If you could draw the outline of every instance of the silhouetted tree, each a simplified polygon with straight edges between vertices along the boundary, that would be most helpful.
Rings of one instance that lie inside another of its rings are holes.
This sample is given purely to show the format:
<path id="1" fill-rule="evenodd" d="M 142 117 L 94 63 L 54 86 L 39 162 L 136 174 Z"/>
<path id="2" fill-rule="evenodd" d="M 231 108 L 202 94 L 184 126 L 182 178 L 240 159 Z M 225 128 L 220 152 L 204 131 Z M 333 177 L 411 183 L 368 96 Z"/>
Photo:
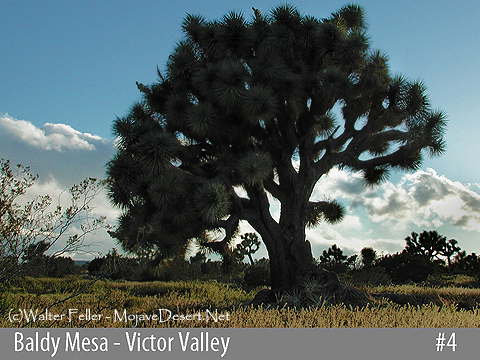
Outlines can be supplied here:
<path id="1" fill-rule="evenodd" d="M 458 242 L 454 239 L 447 240 L 445 236 L 439 234 L 436 230 L 431 231 L 423 231 L 420 235 L 414 232 L 409 236 L 405 238 L 406 243 L 406 247 L 405 249 L 408 253 L 421 255 L 426 261 L 431 261 L 435 258 L 441 260 L 440 256 L 443 256 L 447 258 L 448 265 L 450 265 L 451 257 L 461 249 L 457 245 Z"/>
<path id="2" fill-rule="evenodd" d="M 137 84 L 144 96 L 143 101 L 133 106 L 128 116 L 115 120 L 114 130 L 119 139 L 117 153 L 108 165 L 108 174 L 111 179 L 110 194 L 111 201 L 124 210 L 115 236 L 125 249 L 153 249 L 163 256 L 180 251 L 194 238 L 220 253 L 226 252 L 238 230 L 240 221 L 247 221 L 261 237 L 269 254 L 272 288 L 292 288 L 311 270 L 314 263 L 310 244 L 305 235 L 305 228 L 318 226 L 324 221 L 335 223 L 344 217 L 344 209 L 335 201 L 310 200 L 315 184 L 334 167 L 361 172 L 366 184 L 374 185 L 387 178 L 389 170 L 410 170 L 419 168 L 424 150 L 432 156 L 443 153 L 444 113 L 431 109 L 424 84 L 420 81 L 409 81 L 403 76 L 390 74 L 386 54 L 369 48 L 364 9 L 355 5 L 348 5 L 324 19 L 302 14 L 290 4 L 275 7 L 267 16 L 258 10 L 249 21 L 240 13 L 230 12 L 218 20 L 208 21 L 203 16 L 187 15 L 182 26 L 185 35 L 168 59 L 166 72 L 159 71 L 159 81 L 151 85 Z M 280 202 L 280 216 L 277 221 L 270 212 L 270 196 Z M 333 113 L 335 105 L 339 110 L 338 116 Z"/>
<path id="3" fill-rule="evenodd" d="M 206 259 L 206 255 L 199 251 L 199 252 L 196 253 L 195 256 L 190 257 L 190 263 L 205 263 Z"/>
<path id="4" fill-rule="evenodd" d="M 136 278 L 139 267 L 139 258 L 130 258 L 118 253 L 117 249 L 113 248 L 104 256 L 95 258 L 87 265 L 87 269 L 91 275 L 108 278 L 115 280 L 119 279 L 132 280 L 139 280 Z"/>
<path id="5" fill-rule="evenodd" d="M 254 233 L 248 233 L 241 235 L 242 242 L 236 245 L 235 252 L 239 259 L 239 261 L 243 261 L 245 254 L 249 259 L 252 266 L 254 262 L 252 255 L 259 250 L 260 242 L 258 239 L 258 235 Z"/>
<path id="6" fill-rule="evenodd" d="M 472 253 L 467 255 L 465 251 L 460 251 L 454 258 L 453 266 L 463 272 L 469 275 L 474 276 L 477 280 L 480 279 L 480 257 L 476 253 Z"/>
<path id="7" fill-rule="evenodd" d="M 340 273 L 347 271 L 350 266 L 354 265 L 358 255 L 353 255 L 349 257 L 343 254 L 343 250 L 339 249 L 335 243 L 327 250 L 323 250 L 322 254 L 319 258 L 320 265 L 321 265 L 328 270 L 331 270 Z"/>
<path id="8" fill-rule="evenodd" d="M 462 249 L 458 245 L 457 247 L 458 241 L 454 239 L 449 239 L 443 248 L 440 253 L 441 255 L 446 257 L 447 259 L 447 264 L 450 268 L 451 264 L 451 258 Z"/>
<path id="9" fill-rule="evenodd" d="M 433 275 L 438 266 L 424 257 L 418 254 L 415 254 L 404 251 L 400 253 L 387 255 L 381 258 L 377 261 L 376 266 L 384 268 L 387 275 L 389 276 L 393 283 L 400 284 L 410 282 L 419 282 L 426 281 L 429 275 Z"/>
<path id="10" fill-rule="evenodd" d="M 49 256 L 44 253 L 52 246 L 47 242 L 43 240 L 36 243 L 30 244 L 22 258 L 23 258 L 23 269 L 25 274 L 32 276 L 62 277 L 69 274 L 75 274 L 79 269 L 72 258 L 68 257 L 58 256 Z"/>
<path id="11" fill-rule="evenodd" d="M 46 269 L 46 276 L 51 277 L 64 277 L 65 275 L 78 273 L 80 271 L 80 267 L 76 265 L 74 260 L 69 257 L 55 257 L 47 256 L 45 265 Z"/>
<path id="12" fill-rule="evenodd" d="M 369 247 L 364 247 L 366 248 L 362 248 L 361 253 L 361 261 L 364 267 L 368 267 L 373 265 L 375 260 L 376 260 L 377 256 L 376 252 L 373 248 Z"/>
<path id="13" fill-rule="evenodd" d="M 31 263 L 35 261 L 35 259 L 39 257 L 44 256 L 44 254 L 50 247 L 50 243 L 49 243 L 44 240 L 38 241 L 40 242 L 30 244 L 25 251 L 22 257 L 23 261 Z"/>

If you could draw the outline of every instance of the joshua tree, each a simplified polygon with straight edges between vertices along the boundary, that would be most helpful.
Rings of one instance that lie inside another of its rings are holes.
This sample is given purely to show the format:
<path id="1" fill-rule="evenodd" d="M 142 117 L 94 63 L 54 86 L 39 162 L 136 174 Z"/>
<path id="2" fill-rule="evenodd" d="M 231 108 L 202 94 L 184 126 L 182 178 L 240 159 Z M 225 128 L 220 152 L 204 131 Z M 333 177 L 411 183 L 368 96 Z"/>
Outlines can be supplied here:
<path id="1" fill-rule="evenodd" d="M 405 238 L 406 244 L 405 252 L 421 255 L 426 261 L 431 261 L 435 258 L 440 259 L 439 255 L 446 257 L 448 265 L 450 265 L 452 256 L 461 249 L 457 245 L 457 240 L 453 239 L 447 240 L 445 236 L 439 234 L 436 230 L 431 231 L 423 231 L 420 235 L 414 232 Z"/>
<path id="2" fill-rule="evenodd" d="M 458 241 L 455 239 L 449 239 L 445 244 L 445 245 L 441 251 L 440 254 L 446 257 L 447 259 L 447 264 L 450 268 L 451 264 L 451 258 L 462 249 L 458 245 L 457 247 Z"/>
<path id="3" fill-rule="evenodd" d="M 235 251 L 241 262 L 246 254 L 250 261 L 251 265 L 253 265 L 254 261 L 252 256 L 255 252 L 259 250 L 260 240 L 258 240 L 258 236 L 254 233 L 248 233 L 241 235 L 242 242 L 236 245 Z"/>
<path id="4" fill-rule="evenodd" d="M 324 19 L 302 14 L 293 6 L 283 5 L 275 8 L 268 14 L 258 11 L 247 21 L 241 13 L 231 12 L 219 20 L 207 21 L 203 16 L 187 15 L 182 25 L 185 36 L 168 59 L 166 71 L 159 71 L 159 81 L 151 85 L 137 84 L 144 97 L 142 102 L 134 105 L 128 115 L 115 121 L 114 130 L 119 139 L 117 153 L 108 165 L 111 201 L 124 210 L 118 230 L 113 234 L 126 250 L 152 249 L 162 257 L 180 251 L 194 238 L 219 252 L 226 250 L 239 229 L 240 221 L 247 221 L 262 238 L 270 258 L 272 288 L 290 288 L 312 269 L 313 259 L 310 242 L 306 239 L 305 228 L 321 225 L 323 221 L 334 223 L 343 219 L 345 209 L 334 200 L 310 200 L 315 184 L 334 167 L 362 173 L 366 184 L 374 185 L 387 178 L 389 170 L 410 170 L 419 168 L 423 154 L 437 155 L 443 152 L 444 113 L 431 110 L 423 82 L 390 75 L 386 54 L 369 48 L 364 9 L 355 5 L 348 5 Z M 280 216 L 278 220 L 271 215 L 270 206 L 273 197 L 280 202 Z"/>
<path id="5" fill-rule="evenodd" d="M 362 264 L 366 267 L 372 266 L 377 257 L 376 251 L 372 248 L 370 247 L 366 247 L 361 249 L 361 258 Z"/>
<path id="6" fill-rule="evenodd" d="M 357 260 L 357 255 L 353 255 L 349 257 L 343 254 L 343 251 L 339 248 L 334 243 L 328 250 L 324 250 L 322 254 L 319 258 L 320 264 L 326 268 L 326 269 L 333 270 L 336 272 L 343 272 L 347 271 L 350 266 L 355 264 L 356 258 Z"/>

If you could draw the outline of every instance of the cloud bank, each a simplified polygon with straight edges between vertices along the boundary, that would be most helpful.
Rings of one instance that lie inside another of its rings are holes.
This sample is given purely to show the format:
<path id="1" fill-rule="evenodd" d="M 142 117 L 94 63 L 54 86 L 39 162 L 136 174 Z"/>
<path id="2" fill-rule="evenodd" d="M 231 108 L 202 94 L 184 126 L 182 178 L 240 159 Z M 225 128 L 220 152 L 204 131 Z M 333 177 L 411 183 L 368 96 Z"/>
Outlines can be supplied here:
<path id="1" fill-rule="evenodd" d="M 364 209 L 371 221 L 386 227 L 394 227 L 400 230 L 404 229 L 410 225 L 435 227 L 449 223 L 464 230 L 475 231 L 480 231 L 480 195 L 469 187 L 440 175 L 433 169 L 429 168 L 425 171 L 419 170 L 412 174 L 405 174 L 397 184 L 388 181 L 375 188 L 367 187 L 362 183 L 361 176 L 336 169 L 331 171 L 328 178 L 320 182 L 315 189 L 314 193 L 317 197 L 322 193 L 348 200 L 350 212 Z"/>
<path id="2" fill-rule="evenodd" d="M 398 181 L 387 181 L 376 187 L 366 187 L 358 174 L 333 168 L 326 177 L 322 178 L 315 188 L 312 196 L 312 200 L 336 199 L 346 207 L 346 218 L 337 225 L 322 224 L 317 228 L 307 230 L 307 238 L 311 241 L 315 257 L 319 256 L 322 250 L 336 244 L 348 254 L 359 253 L 363 247 L 371 246 L 379 253 L 393 253 L 402 250 L 405 246 L 404 238 L 412 232 L 435 229 L 450 238 L 456 238 L 461 248 L 471 252 L 480 252 L 478 240 L 480 233 L 480 184 L 465 185 L 438 174 L 434 169 L 421 170 L 398 177 Z M 95 135 L 80 132 L 68 125 L 48 123 L 39 128 L 26 120 L 17 120 L 8 115 L 0 116 L 0 157 L 31 167 L 33 173 L 38 173 L 40 178 L 32 189 L 32 193 L 55 195 L 88 177 L 105 178 L 105 165 L 113 156 L 115 149 L 113 142 Z M 94 215 L 106 215 L 110 224 L 115 224 L 118 211 L 112 207 L 104 194 L 96 199 Z M 99 252 L 107 253 L 112 247 L 119 247 L 107 234 L 97 235 L 95 241 L 103 242 Z M 278 219 L 280 210 L 277 202 L 272 204 L 271 209 L 274 218 Z M 254 231 L 244 223 L 241 230 Z"/>
<path id="3" fill-rule="evenodd" d="M 25 166 L 30 166 L 33 173 L 40 175 L 40 182 L 53 178 L 65 187 L 81 181 L 87 176 L 101 178 L 105 177 L 105 164 L 112 158 L 114 151 L 113 143 L 106 139 L 87 133 L 82 133 L 68 125 L 47 123 L 40 128 L 25 120 L 18 120 L 6 114 L 0 116 L 0 157 Z"/>
<path id="4" fill-rule="evenodd" d="M 92 135 L 88 133 L 82 133 L 65 124 L 57 124 L 47 123 L 40 128 L 38 128 L 29 121 L 21 120 L 17 120 L 6 114 L 0 117 L 0 127 L 4 135 L 10 137 L 15 140 L 19 141 L 37 148 L 41 150 L 49 150 L 61 152 L 70 150 L 91 151 L 97 150 L 95 144 L 107 142 L 100 137 Z"/>

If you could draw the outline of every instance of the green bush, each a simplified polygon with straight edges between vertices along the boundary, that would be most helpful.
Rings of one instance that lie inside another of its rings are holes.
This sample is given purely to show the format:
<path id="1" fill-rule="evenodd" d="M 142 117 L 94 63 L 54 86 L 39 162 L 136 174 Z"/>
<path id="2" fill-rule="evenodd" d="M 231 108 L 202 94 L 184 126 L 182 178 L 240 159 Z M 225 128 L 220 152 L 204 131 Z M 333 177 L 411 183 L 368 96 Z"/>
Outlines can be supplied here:
<path id="1" fill-rule="evenodd" d="M 349 271 L 351 267 L 355 264 L 358 255 L 354 255 L 349 257 L 343 254 L 343 250 L 339 249 L 336 244 L 333 244 L 328 250 L 324 250 L 322 254 L 319 258 L 319 262 L 322 268 L 327 270 L 332 271 L 338 274 L 343 274 Z"/>
<path id="2" fill-rule="evenodd" d="M 49 277 L 62 277 L 66 275 L 75 274 L 80 271 L 80 267 L 76 265 L 73 259 L 69 257 L 49 257 L 46 263 L 47 273 Z"/>

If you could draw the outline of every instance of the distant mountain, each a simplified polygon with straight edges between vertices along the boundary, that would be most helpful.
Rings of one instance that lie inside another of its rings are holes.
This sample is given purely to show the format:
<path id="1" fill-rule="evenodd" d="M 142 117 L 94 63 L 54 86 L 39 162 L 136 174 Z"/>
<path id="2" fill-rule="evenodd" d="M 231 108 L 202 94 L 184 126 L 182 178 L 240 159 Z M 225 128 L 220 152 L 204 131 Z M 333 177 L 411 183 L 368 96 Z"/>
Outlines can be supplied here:
<path id="1" fill-rule="evenodd" d="M 86 265 L 84 264 L 91 262 L 88 260 L 76 260 L 74 261 L 77 266 L 81 266 Z"/>

